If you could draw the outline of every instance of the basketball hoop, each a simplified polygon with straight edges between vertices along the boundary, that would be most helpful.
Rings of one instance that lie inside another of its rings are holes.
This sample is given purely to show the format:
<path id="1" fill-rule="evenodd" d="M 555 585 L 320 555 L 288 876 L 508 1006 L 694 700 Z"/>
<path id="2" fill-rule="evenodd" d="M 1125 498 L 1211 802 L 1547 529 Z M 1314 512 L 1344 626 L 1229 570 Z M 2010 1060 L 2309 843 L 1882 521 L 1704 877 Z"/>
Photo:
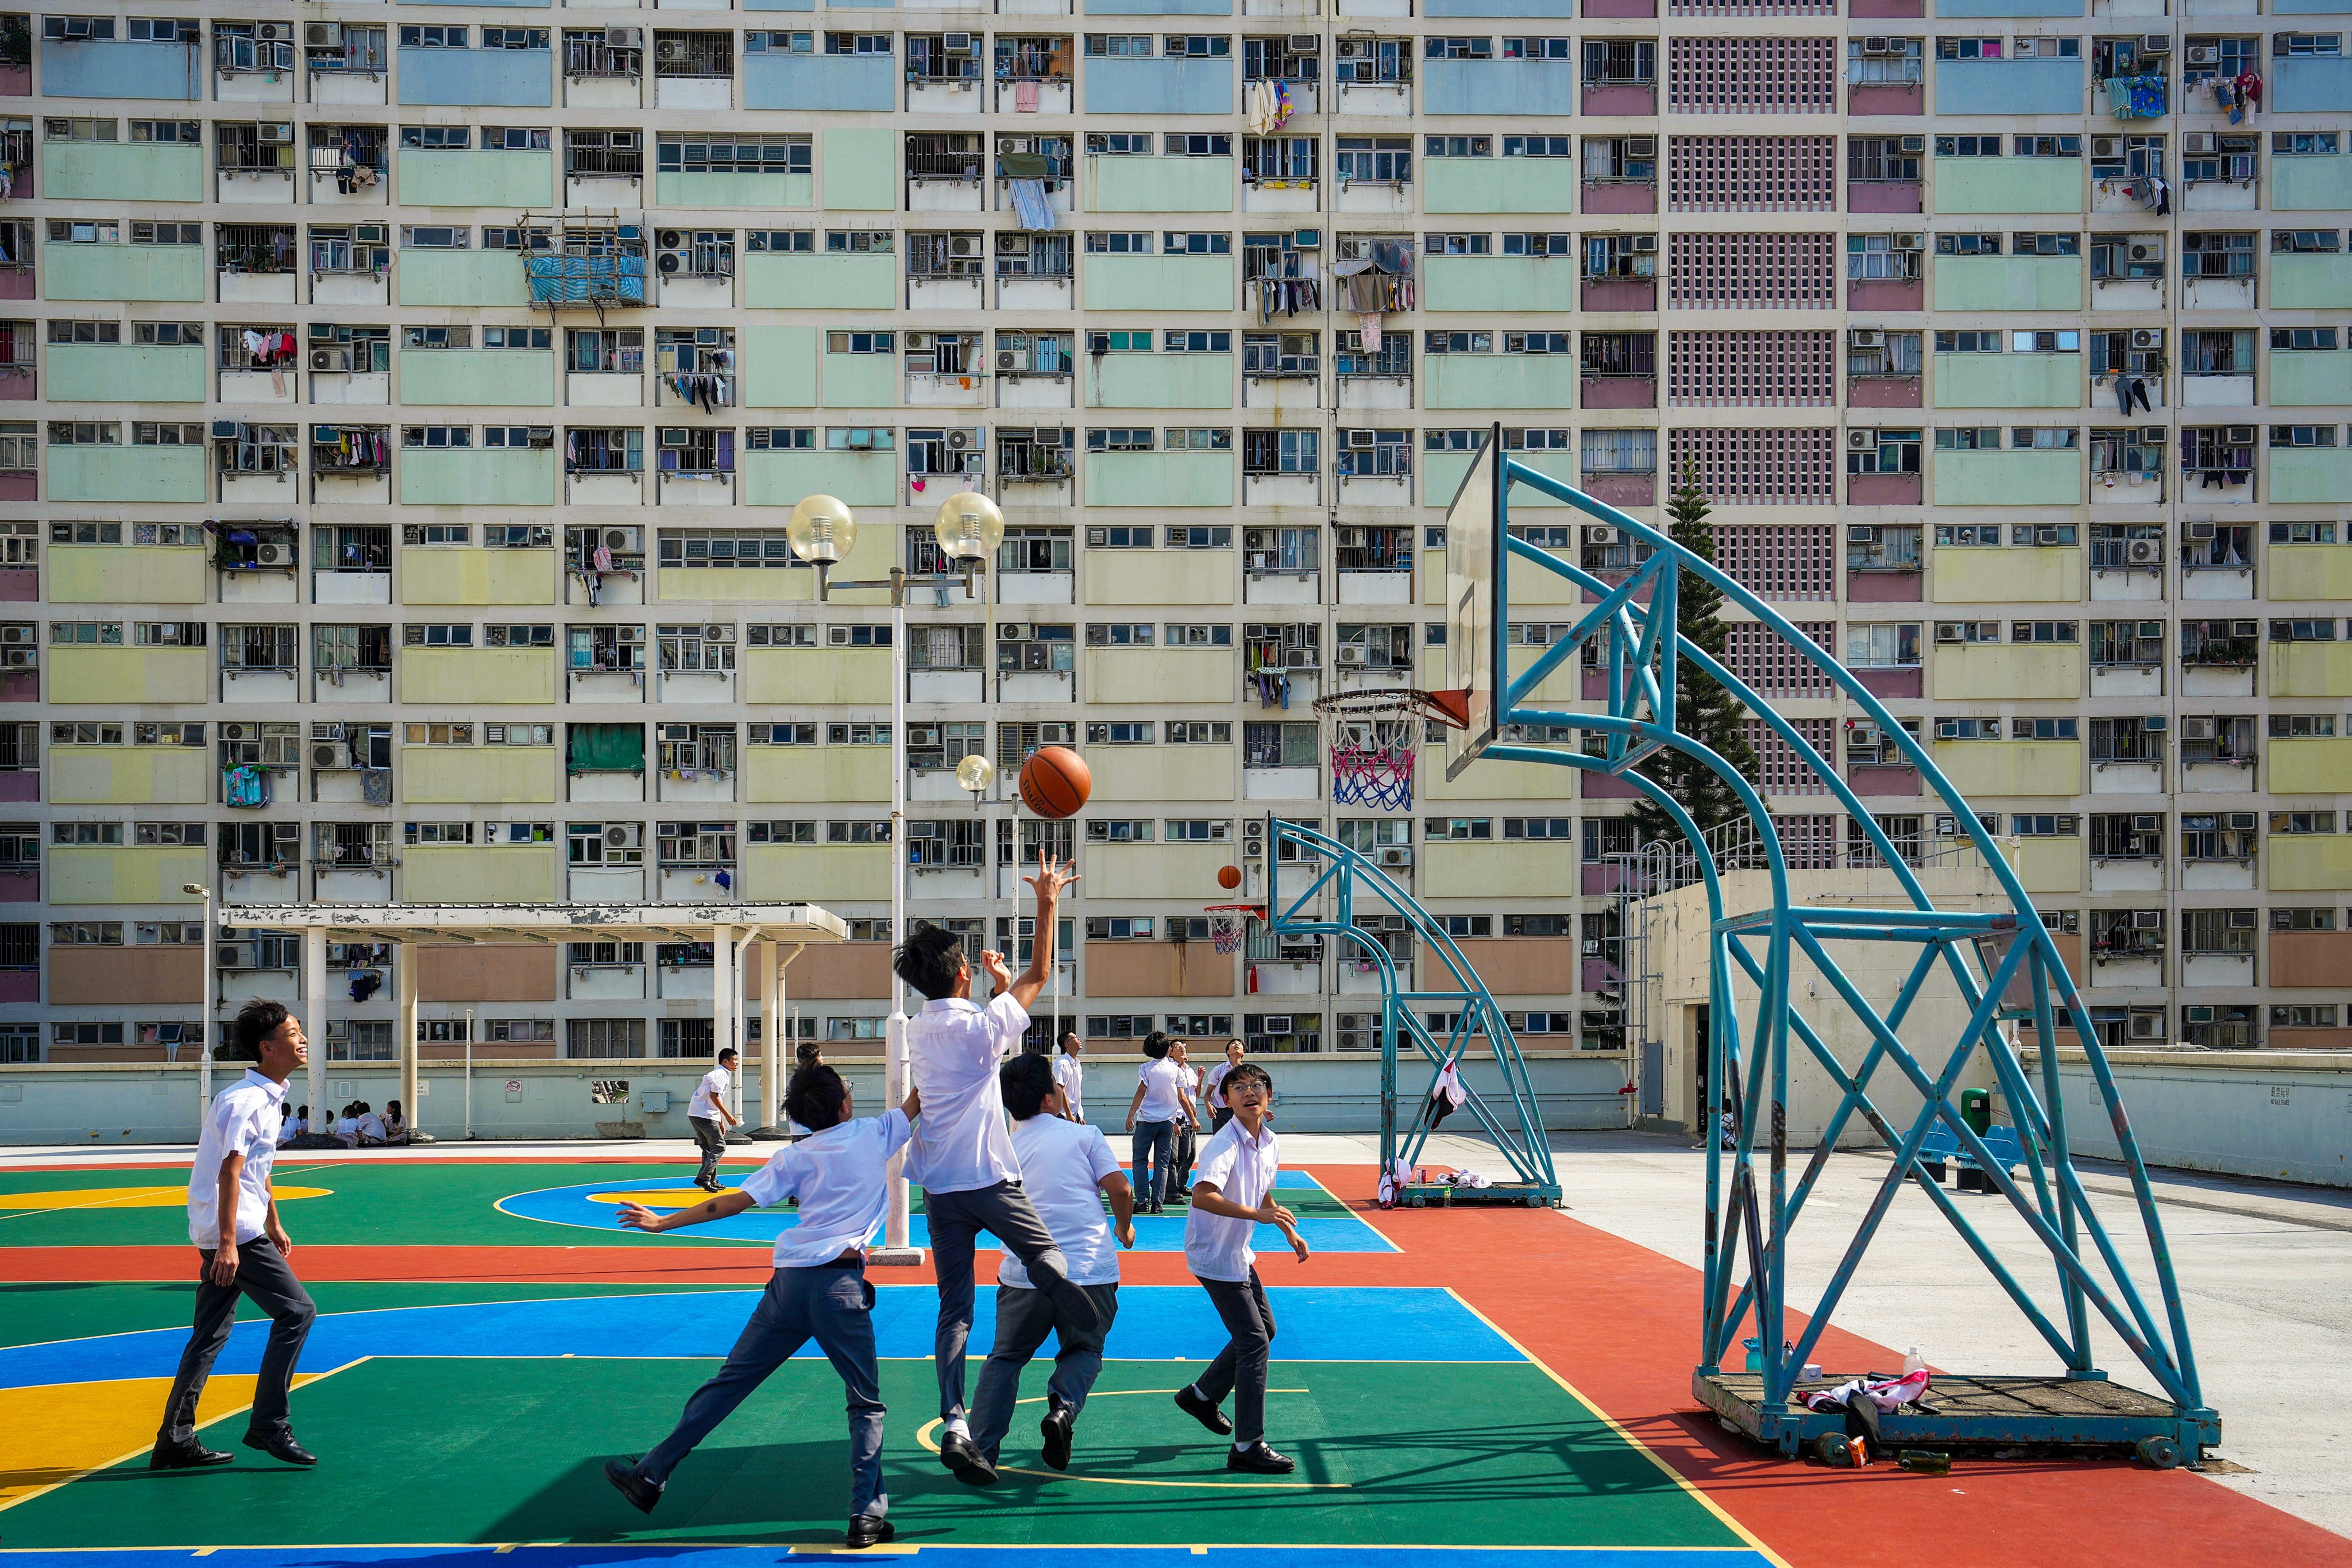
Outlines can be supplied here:
<path id="1" fill-rule="evenodd" d="M 1254 920 L 1264 920 L 1263 909 L 1259 906 L 1247 904 L 1206 905 L 1203 909 L 1209 919 L 1212 941 L 1215 952 L 1228 955 L 1240 950 L 1245 940 L 1249 924 Z"/>
<path id="2" fill-rule="evenodd" d="M 1425 723 L 1433 721 L 1460 728 L 1465 721 L 1464 694 L 1397 688 L 1335 693 L 1317 700 L 1314 706 L 1325 725 L 1334 803 L 1396 811 L 1412 809 L 1414 763 Z"/>

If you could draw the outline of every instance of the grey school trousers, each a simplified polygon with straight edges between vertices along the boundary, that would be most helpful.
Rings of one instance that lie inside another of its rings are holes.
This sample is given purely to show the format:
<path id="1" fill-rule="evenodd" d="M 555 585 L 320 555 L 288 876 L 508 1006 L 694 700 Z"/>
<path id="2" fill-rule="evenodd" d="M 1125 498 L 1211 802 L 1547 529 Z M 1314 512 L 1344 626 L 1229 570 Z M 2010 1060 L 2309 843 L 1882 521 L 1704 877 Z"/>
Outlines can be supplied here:
<path id="1" fill-rule="evenodd" d="M 977 1234 L 986 1230 L 1020 1260 L 1031 1279 L 1053 1301 L 1057 1314 L 1074 1325 L 1096 1324 L 1099 1313 L 1090 1297 L 1066 1279 L 1066 1260 L 1018 1184 L 1001 1181 L 986 1187 L 955 1192 L 924 1192 L 924 1212 L 933 1254 L 940 1301 L 934 1354 L 943 1420 L 963 1419 L 966 1348 L 974 1311 L 973 1258 Z"/>
<path id="2" fill-rule="evenodd" d="M 1233 1439 L 1236 1447 L 1244 1447 L 1264 1438 L 1264 1398 L 1268 1379 L 1271 1343 L 1277 1329 L 1263 1286 L 1254 1267 L 1244 1283 L 1199 1278 L 1232 1339 L 1194 1384 L 1211 1403 L 1221 1405 L 1229 1392 L 1234 1396 Z"/>
<path id="3" fill-rule="evenodd" d="M 265 1235 L 237 1245 L 238 1267 L 234 1283 L 221 1287 L 209 1279 L 215 1251 L 204 1249 L 192 1333 L 178 1367 L 159 1430 L 159 1439 L 178 1445 L 194 1440 L 197 1405 L 215 1362 L 231 1334 L 239 1294 L 248 1297 L 274 1320 L 259 1370 L 248 1422 L 251 1432 L 268 1434 L 288 1429 L 290 1379 L 316 1312 L 313 1301 L 276 1245 Z"/>
<path id="4" fill-rule="evenodd" d="M 879 1394 L 876 1342 L 871 1316 L 875 1292 L 858 1266 L 828 1265 L 775 1270 L 759 1303 L 720 1370 L 688 1398 L 677 1427 L 639 1462 L 638 1472 L 656 1484 L 664 1483 L 680 1461 L 783 1363 L 813 1337 L 844 1383 L 850 1439 L 851 1517 L 887 1512 L 880 1463 L 886 1408 Z"/>
<path id="5" fill-rule="evenodd" d="M 1063 1325 L 1051 1300 L 1041 1290 L 1000 1285 L 997 1297 L 995 1344 L 983 1366 L 971 1413 L 972 1442 L 993 1463 L 1012 1421 L 1022 1373 L 1050 1332 L 1058 1337 L 1055 1370 L 1046 1386 L 1053 1404 L 1068 1406 L 1075 1419 L 1100 1372 L 1108 1330 L 1117 1312 L 1117 1283 L 1077 1287 L 1094 1301 L 1102 1321 L 1099 1329 Z"/>

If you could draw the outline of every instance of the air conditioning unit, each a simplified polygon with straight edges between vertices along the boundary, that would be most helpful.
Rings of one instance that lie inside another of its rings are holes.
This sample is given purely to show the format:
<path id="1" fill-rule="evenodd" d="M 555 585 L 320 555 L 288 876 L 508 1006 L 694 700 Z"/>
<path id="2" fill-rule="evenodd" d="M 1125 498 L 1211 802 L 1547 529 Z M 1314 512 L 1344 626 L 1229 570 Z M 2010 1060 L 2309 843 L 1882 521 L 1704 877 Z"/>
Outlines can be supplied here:
<path id="1" fill-rule="evenodd" d="M 1008 374 L 1027 371 L 1030 367 L 1030 356 L 1026 350 L 998 350 L 995 358 L 995 368 L 999 374 Z"/>
<path id="2" fill-rule="evenodd" d="M 1905 154 L 1919 154 L 1925 152 L 1926 143 L 1925 137 L 1921 135 L 1910 135 L 1900 138 L 1900 152 Z"/>
<path id="3" fill-rule="evenodd" d="M 2183 1020 L 2185 1024 L 2209 1024 L 2214 1021 L 2214 1008 L 2210 1005 L 2189 1005 L 2182 1008 Z"/>
<path id="4" fill-rule="evenodd" d="M 1376 444 L 1374 431 L 1370 429 L 1351 429 L 1345 432 L 1345 445 L 1351 449 L 1373 449 Z"/>
<path id="5" fill-rule="evenodd" d="M 1031 251 L 1030 237 L 1027 234 L 1000 231 L 996 236 L 996 251 L 1000 256 L 1026 255 Z"/>
<path id="6" fill-rule="evenodd" d="M 1321 39 L 1319 34 L 1288 35 L 1286 41 L 1287 52 L 1294 54 L 1306 54 L 1319 53 Z"/>
<path id="7" fill-rule="evenodd" d="M 860 428 L 848 431 L 846 437 L 847 448 L 854 450 L 868 450 L 874 447 L 874 435 L 872 429 Z"/>
<path id="8" fill-rule="evenodd" d="M 2141 726 L 2144 731 L 2152 732 L 2161 732 L 2168 729 L 2168 717 L 2164 714 L 2144 716 L 2141 721 Z"/>
<path id="9" fill-rule="evenodd" d="M 2134 1012 L 2128 1017 L 2128 1037 L 2137 1040 L 2160 1040 L 2164 1035 L 2164 1020 L 2162 1015 L 2151 1012 Z"/>
<path id="10" fill-rule="evenodd" d="M 2137 263 L 2161 263 L 2165 258 L 2165 247 L 2161 238 L 2135 238 L 2127 246 L 2128 260 Z"/>
<path id="11" fill-rule="evenodd" d="M 1860 451 L 1875 450 L 1879 444 L 1877 432 L 1873 429 L 1850 429 L 1847 433 L 1848 450 Z"/>
<path id="12" fill-rule="evenodd" d="M 1412 849 L 1405 847 L 1389 847 L 1379 850 L 1379 864 L 1383 868 L 1410 868 L 1412 859 Z"/>
<path id="13" fill-rule="evenodd" d="M 322 48 L 341 48 L 344 43 L 342 24 L 331 22 L 309 22 L 304 25 L 304 41 L 307 47 Z"/>
<path id="14" fill-rule="evenodd" d="M 349 348 L 312 349 L 310 355 L 310 368 L 315 372 L 330 372 L 349 373 L 352 363 L 352 352 Z"/>
<path id="15" fill-rule="evenodd" d="M 942 35 L 942 45 L 945 52 L 950 55 L 968 55 L 974 52 L 973 35 L 968 32 L 949 32 Z"/>
<path id="16" fill-rule="evenodd" d="M 656 42 L 656 55 L 658 61 L 685 61 L 689 56 L 688 40 L 678 37 L 657 38 Z"/>
<path id="17" fill-rule="evenodd" d="M 2162 911 L 2151 910 L 2131 911 L 2131 928 L 2135 930 L 2160 930 L 2162 925 Z"/>
<path id="18" fill-rule="evenodd" d="M 2192 45 L 2187 48 L 2185 57 L 2187 64 L 2192 68 L 2201 66 L 2210 67 L 2219 65 L 2220 52 L 2217 45 Z"/>
<path id="19" fill-rule="evenodd" d="M 1658 237 L 1654 234 L 1640 234 L 1632 237 L 1632 251 L 1636 254 L 1654 254 L 1658 247 Z"/>
<path id="20" fill-rule="evenodd" d="M 1958 721 L 1946 720 L 1937 721 L 1937 737 L 1940 740 L 1958 740 L 1959 735 Z M 1939 636 L 1938 640 L 1946 640 Z"/>
<path id="21" fill-rule="evenodd" d="M 250 733 L 251 726 L 241 722 L 230 722 L 220 725 L 220 738 L 225 741 L 241 741 L 252 738 Z"/>
<path id="22" fill-rule="evenodd" d="M 2217 533 L 2217 525 L 2210 521 L 2205 522 L 2192 522 L 2186 525 L 2188 538 L 2193 541 L 2209 541 L 2214 539 Z"/>
<path id="23" fill-rule="evenodd" d="M 616 551 L 635 551 L 642 548 L 640 529 L 635 526 L 605 529 L 603 541 L 605 548 Z"/>
<path id="24" fill-rule="evenodd" d="M 2134 350 L 2150 350 L 2158 349 L 2162 346 L 2163 335 L 2161 329 L 2136 329 L 2131 331 L 2130 345 Z"/>
<path id="25" fill-rule="evenodd" d="M 1855 525 L 1848 527 L 1847 541 L 1850 544 L 1868 544 L 1880 542 L 1881 529 L 1874 525 Z"/>
<path id="26" fill-rule="evenodd" d="M 704 641 L 721 642 L 731 642 L 733 638 L 733 626 L 724 624 L 705 624 L 702 627 L 702 637 Z"/>
<path id="27" fill-rule="evenodd" d="M 36 650 L 25 647 L 10 647 L 0 651 L 0 667 L 12 668 L 33 668 L 36 664 Z"/>
<path id="28" fill-rule="evenodd" d="M 527 429 L 527 446 L 531 448 L 549 448 L 552 447 L 553 431 L 551 426 L 533 426 Z"/>
<path id="29" fill-rule="evenodd" d="M 1028 626 L 1022 623 L 999 623 L 998 633 L 1000 641 L 1024 641 L 1028 639 Z"/>
<path id="30" fill-rule="evenodd" d="M 255 25 L 255 37 L 257 42 L 285 42 L 290 39 L 287 24 L 262 22 Z"/>
<path id="31" fill-rule="evenodd" d="M 238 440 L 244 438 L 247 427 L 244 424 L 234 420 L 215 419 L 210 426 L 211 438 L 216 440 Z"/>
<path id="32" fill-rule="evenodd" d="M 944 433 L 944 445 L 950 452 L 960 452 L 967 450 L 977 445 L 980 433 L 978 429 L 965 428 L 950 428 Z"/>
<path id="33" fill-rule="evenodd" d="M 1656 154 L 1657 140 L 1654 136 L 1636 136 L 1626 139 L 1626 157 L 1635 159 L 1655 158 Z"/>
<path id="34" fill-rule="evenodd" d="M 2250 831 L 2256 827 L 2258 820 L 2257 815 L 2250 812 L 2236 812 L 2223 815 L 2223 826 L 2227 830 Z"/>
<path id="35" fill-rule="evenodd" d="M 341 751 L 335 744 L 317 744 L 312 747 L 311 757 L 312 766 L 317 769 L 334 769 L 341 766 Z"/>
<path id="36" fill-rule="evenodd" d="M 906 335 L 906 346 L 909 351 L 929 349 L 933 346 L 933 334 L 923 332 L 910 332 Z"/>
<path id="37" fill-rule="evenodd" d="M 1881 35 L 1863 38 L 1861 42 L 1861 52 L 1866 56 L 1881 56 L 1898 52 L 1889 38 Z"/>
<path id="38" fill-rule="evenodd" d="M 2216 135 L 2210 132 L 2190 132 L 2184 135 L 2184 152 L 2190 156 L 2201 154 L 2210 155 L 2216 152 Z"/>
<path id="39" fill-rule="evenodd" d="M 2132 830 L 2137 833 L 2160 832 L 2164 825 L 2162 814 L 2137 814 L 2132 818 Z"/>
<path id="40" fill-rule="evenodd" d="M 341 741 L 345 734 L 344 727 L 340 721 L 313 721 L 310 728 L 311 740 L 316 741 Z"/>
<path id="41" fill-rule="evenodd" d="M 1367 649 L 1359 646 L 1339 646 L 1336 651 L 1336 663 L 1342 668 L 1364 668 L 1367 663 Z"/>
<path id="42" fill-rule="evenodd" d="M 291 144 L 292 139 L 292 127 L 290 123 L 261 123 L 256 126 L 256 143 L 262 145 Z"/>
<path id="43" fill-rule="evenodd" d="M 263 543 L 256 546 L 255 552 L 256 564 L 263 566 L 282 566 L 293 564 L 294 552 L 292 546 L 274 543 Z"/>
<path id="44" fill-rule="evenodd" d="M 2170 36 L 2164 34 L 2143 35 L 2138 52 L 2145 56 L 2158 56 L 2169 54 L 2171 47 Z"/>
<path id="45" fill-rule="evenodd" d="M 1916 252 L 1924 249 L 1924 234 L 1919 232 L 1893 234 L 1890 237 L 1891 248 L 1895 251 L 1909 251 Z"/>
<path id="46" fill-rule="evenodd" d="M 610 825 L 603 832 L 603 842 L 608 848 L 622 848 L 635 847 L 640 843 L 642 833 L 642 824 Z"/>
<path id="47" fill-rule="evenodd" d="M 1601 545 L 1611 545 L 1616 542 L 1617 530 L 1612 525 L 1587 525 L 1583 531 L 1583 542 L 1588 544 Z"/>
<path id="48" fill-rule="evenodd" d="M 2161 565 L 2163 558 L 2163 541 L 2155 539 L 2136 539 L 2126 542 L 2126 558 L 2128 565 Z"/>
<path id="49" fill-rule="evenodd" d="M 1293 1020 L 1291 1016 L 1269 1015 L 1262 1018 L 1263 1032 L 1267 1035 L 1282 1035 L 1293 1032 Z"/>
<path id="50" fill-rule="evenodd" d="M 2180 732 L 2183 741 L 2210 741 L 2216 738 L 2217 720 L 2212 717 L 2200 717 L 2191 716 L 2182 718 Z"/>
<path id="51" fill-rule="evenodd" d="M 1954 623 L 1943 623 L 1937 626 L 1935 639 L 1938 644 L 1959 644 L 1964 640 L 1960 625 Z M 1950 735 L 1944 738 L 1957 738 L 1957 727 Z"/>
<path id="52" fill-rule="evenodd" d="M 2247 426 L 2227 427 L 2225 438 L 2229 444 L 2251 444 L 2256 439 L 2256 426 Z"/>
<path id="53" fill-rule="evenodd" d="M 950 237 L 949 252 L 951 257 L 963 258 L 979 256 L 981 241 L 978 236 L 956 235 Z"/>
<path id="54" fill-rule="evenodd" d="M 388 244 L 389 225 L 382 224 L 355 225 L 352 231 L 354 243 L 362 244 Z"/>
<path id="55" fill-rule="evenodd" d="M 643 47 L 644 30 L 638 27 L 608 26 L 604 32 L 604 42 L 607 47 L 620 49 L 638 49 Z"/>
<path id="56" fill-rule="evenodd" d="M 249 970 L 256 967 L 254 943 L 222 943 L 217 949 L 217 966 L 223 970 Z"/>
<path id="57" fill-rule="evenodd" d="M 2252 620 L 2236 620 L 2231 622 L 2231 637 L 2252 637 L 2258 635 L 2258 622 Z"/>
<path id="58" fill-rule="evenodd" d="M 2096 158 L 2120 157 L 2122 149 L 2122 138 L 2111 135 L 2104 136 L 2094 136 L 2091 140 L 2092 157 Z"/>
<path id="59" fill-rule="evenodd" d="M 1849 346 L 1857 349 L 1882 349 L 1885 346 L 1886 339 L 1885 331 L 1881 329 L 1852 329 L 1849 333 Z"/>

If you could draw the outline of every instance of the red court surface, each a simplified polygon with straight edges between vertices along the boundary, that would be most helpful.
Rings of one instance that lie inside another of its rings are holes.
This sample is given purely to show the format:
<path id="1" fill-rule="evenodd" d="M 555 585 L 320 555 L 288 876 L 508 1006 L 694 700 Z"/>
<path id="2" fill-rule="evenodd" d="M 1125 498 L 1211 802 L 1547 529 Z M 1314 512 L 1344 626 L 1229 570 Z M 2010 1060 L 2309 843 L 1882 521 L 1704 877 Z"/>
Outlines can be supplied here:
<path id="1" fill-rule="evenodd" d="M 1688 1267 L 1559 1214 L 1496 1209 L 1376 1211 L 1369 1202 L 1373 1173 L 1368 1166 L 1317 1167 L 1312 1173 L 1402 1250 L 1397 1254 L 1321 1254 L 1304 1270 L 1286 1257 L 1261 1260 L 1268 1284 L 1447 1287 L 1692 1484 L 1791 1568 L 1984 1564 L 1988 1568 L 2105 1568 L 2119 1564 L 2352 1568 L 2352 1542 L 2188 1471 L 2157 1472 L 2125 1463 L 1959 1462 L 1948 1477 L 1913 1476 L 1886 1464 L 1858 1473 L 1767 1457 L 1699 1411 L 1688 1387 L 1697 1326 L 1697 1274 Z M 298 1247 L 297 1268 L 313 1280 L 583 1281 L 751 1285 L 766 1278 L 765 1254 L 746 1247 L 552 1246 L 541 1247 Z M 0 1253 L 7 1282 L 187 1279 L 194 1262 L 184 1247 L 135 1246 L 18 1248 Z M 1823 1339 L 1821 1360 L 1832 1368 L 1896 1365 L 1898 1353 L 1833 1329 Z M 1181 1254 L 1137 1252 L 1123 1258 L 1127 1279 L 1139 1285 L 1187 1282 Z M 891 1283 L 928 1283 L 929 1268 L 877 1271 Z"/>

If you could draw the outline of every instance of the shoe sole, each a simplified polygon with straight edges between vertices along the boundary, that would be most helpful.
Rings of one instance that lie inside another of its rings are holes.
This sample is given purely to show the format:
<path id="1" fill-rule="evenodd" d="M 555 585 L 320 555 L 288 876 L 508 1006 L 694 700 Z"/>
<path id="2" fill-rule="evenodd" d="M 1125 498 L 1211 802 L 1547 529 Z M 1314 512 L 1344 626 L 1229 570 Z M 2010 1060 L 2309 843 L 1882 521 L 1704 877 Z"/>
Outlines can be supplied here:
<path id="1" fill-rule="evenodd" d="M 653 1510 L 653 1504 L 642 1501 L 629 1487 L 625 1485 L 619 1476 L 608 1466 L 604 1473 L 608 1481 L 621 1495 L 642 1513 L 649 1515 Z"/>
<path id="2" fill-rule="evenodd" d="M 943 1449 L 940 1456 L 942 1464 L 962 1482 L 974 1487 L 986 1487 L 995 1485 L 999 1477 L 994 1468 L 948 1452 Z"/>
<path id="3" fill-rule="evenodd" d="M 161 1459 L 151 1456 L 150 1470 L 167 1471 L 194 1468 L 215 1468 L 234 1462 L 235 1455 L 213 1451 L 218 1454 L 217 1458 L 200 1459 Z"/>
<path id="4" fill-rule="evenodd" d="M 241 1439 L 242 1445 L 299 1468 L 312 1468 L 319 1462 L 314 1455 L 307 1459 L 292 1459 L 275 1454 L 266 1443 L 255 1441 L 250 1436 Z"/>
<path id="5" fill-rule="evenodd" d="M 1295 1463 L 1279 1467 L 1267 1467 L 1247 1464 L 1234 1463 L 1229 1460 L 1225 1468 L 1231 1472 L 1273 1475 L 1289 1474 L 1296 1470 Z"/>
<path id="6" fill-rule="evenodd" d="M 845 1550 L 863 1551 L 895 1541 L 895 1527 L 877 1532 L 870 1541 L 859 1542 L 845 1537 Z"/>
<path id="7" fill-rule="evenodd" d="M 1042 1458 L 1048 1466 L 1057 1471 L 1066 1471 L 1071 1456 L 1074 1434 L 1070 1427 L 1049 1419 L 1041 1420 L 1040 1427 L 1043 1443 Z"/>

